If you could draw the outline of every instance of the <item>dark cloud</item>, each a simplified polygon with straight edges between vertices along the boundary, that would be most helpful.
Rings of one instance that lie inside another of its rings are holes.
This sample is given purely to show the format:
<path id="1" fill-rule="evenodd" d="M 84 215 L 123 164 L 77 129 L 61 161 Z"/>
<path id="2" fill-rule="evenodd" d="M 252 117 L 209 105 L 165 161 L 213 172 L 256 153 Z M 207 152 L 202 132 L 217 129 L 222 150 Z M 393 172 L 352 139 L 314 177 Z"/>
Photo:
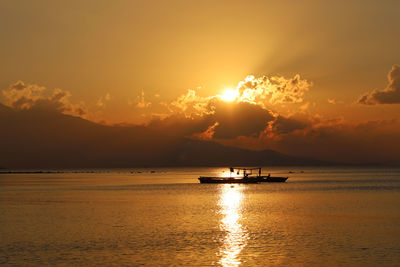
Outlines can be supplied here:
<path id="1" fill-rule="evenodd" d="M 234 138 L 238 136 L 244 136 L 257 135 L 267 126 L 268 122 L 274 119 L 271 112 L 257 105 L 245 102 L 233 103 L 229 103 L 218 101 L 215 105 L 215 113 L 209 116 L 218 124 L 215 128 L 214 138 Z"/>
<path id="2" fill-rule="evenodd" d="M 221 101 L 215 98 L 209 101 L 205 109 L 211 112 L 195 116 L 187 117 L 183 114 L 179 113 L 175 113 L 163 119 L 157 118 L 153 119 L 148 125 L 149 128 L 156 129 L 163 129 L 163 131 L 176 135 L 188 136 L 195 134 L 198 136 L 212 127 L 212 132 L 207 136 L 211 137 L 225 139 L 234 138 L 241 136 L 245 136 L 258 135 L 268 124 L 268 122 L 274 119 L 271 112 L 257 105 L 245 102 L 234 103 Z"/>
<path id="3" fill-rule="evenodd" d="M 189 118 L 181 114 L 173 114 L 165 118 L 160 118 L 155 116 L 146 126 L 150 130 L 162 132 L 164 134 L 174 136 L 189 136 L 193 134 L 205 131 L 209 126 L 213 124 L 212 118 L 206 116 L 204 117 Z"/>
<path id="4" fill-rule="evenodd" d="M 290 154 L 300 154 L 321 159 L 350 163 L 374 163 L 399 164 L 398 152 L 400 148 L 400 139 L 394 137 L 400 134 L 400 126 L 394 121 L 371 121 L 366 123 L 354 124 L 348 124 L 341 122 L 324 124 L 324 123 L 315 124 L 308 127 L 302 131 L 296 132 L 282 137 L 276 145 L 280 148 L 280 151 L 291 151 Z"/>
<path id="5" fill-rule="evenodd" d="M 205 127 L 209 121 L 193 120 L 183 117 L 172 117 L 162 120 L 154 120 L 152 124 L 139 126 L 107 126 L 94 123 L 81 118 L 63 114 L 55 111 L 35 108 L 19 110 L 0 105 L 0 140 L 2 140 L 0 152 L 0 165 L 9 168 L 85 168 L 108 167 L 169 166 L 196 166 L 227 165 L 232 164 L 243 165 L 253 161 L 263 165 L 269 158 L 277 161 L 279 154 L 275 152 L 274 157 L 266 158 L 265 154 L 252 152 L 248 150 L 224 147 L 214 142 L 208 142 L 186 138 L 180 134 L 193 132 Z"/>
<path id="6" fill-rule="evenodd" d="M 270 130 L 277 134 L 287 134 L 296 130 L 300 130 L 305 129 L 308 125 L 306 122 L 293 118 L 281 116 L 282 115 L 278 115 L 273 122 L 270 123 Z"/>
<path id="7" fill-rule="evenodd" d="M 386 120 L 370 121 L 362 123 L 354 124 L 345 123 L 339 120 L 334 120 L 326 121 L 319 119 L 309 121 L 304 128 L 295 130 L 294 127 L 287 131 L 279 130 L 272 132 L 267 130 L 258 138 L 246 137 L 242 137 L 232 140 L 217 140 L 226 145 L 245 147 L 255 149 L 271 149 L 289 155 L 313 158 L 327 161 L 358 164 L 376 163 L 381 164 L 391 164 L 400 165 L 399 153 L 400 149 L 400 125 L 398 121 L 394 120 Z"/>
<path id="8" fill-rule="evenodd" d="M 370 93 L 364 95 L 359 98 L 358 103 L 367 105 L 384 104 L 400 104 L 400 66 L 394 65 L 388 75 L 388 79 L 389 83 L 385 89 L 381 90 L 375 90 Z"/>
<path id="9" fill-rule="evenodd" d="M 37 101 L 30 98 L 24 97 L 26 96 L 21 96 L 21 97 L 13 99 L 10 103 L 10 106 L 16 109 L 22 109 L 27 108 L 27 109 L 31 108 L 35 103 Z"/>
<path id="10" fill-rule="evenodd" d="M 232 146 L 257 149 L 270 149 L 299 157 L 306 157 L 329 161 L 351 163 L 383 163 L 400 164 L 398 153 L 400 149 L 400 129 L 398 121 L 373 121 L 353 125 L 345 124 L 340 121 L 308 120 L 279 116 L 272 119 L 263 111 L 255 110 L 253 106 L 231 107 L 237 109 L 236 113 L 247 111 L 254 109 L 252 114 L 260 118 L 252 132 L 227 122 L 228 107 L 217 107 L 216 113 L 195 119 L 177 115 L 162 119 L 154 119 L 149 125 L 135 126 L 107 126 L 98 124 L 76 117 L 63 114 L 52 109 L 44 109 L 36 108 L 17 110 L 0 104 L 0 138 L 2 145 L 0 152 L 0 165 L 13 168 L 100 167 L 118 167 L 178 164 L 182 163 L 181 159 L 191 155 L 197 159 L 190 164 L 198 164 L 215 152 L 212 146 L 205 152 L 201 149 L 204 143 L 197 143 L 199 150 L 193 153 L 192 146 L 182 146 L 183 138 L 198 133 L 207 133 L 204 139 L 216 141 Z M 259 135 L 250 133 L 265 126 L 269 117 L 274 130 L 273 135 L 263 132 Z M 218 127 L 217 118 L 225 124 L 221 129 L 220 138 L 216 138 Z M 242 122 L 251 123 L 250 118 L 243 115 Z M 224 149 L 218 155 L 222 158 L 228 150 Z M 215 159 L 214 164 L 219 160 Z"/>

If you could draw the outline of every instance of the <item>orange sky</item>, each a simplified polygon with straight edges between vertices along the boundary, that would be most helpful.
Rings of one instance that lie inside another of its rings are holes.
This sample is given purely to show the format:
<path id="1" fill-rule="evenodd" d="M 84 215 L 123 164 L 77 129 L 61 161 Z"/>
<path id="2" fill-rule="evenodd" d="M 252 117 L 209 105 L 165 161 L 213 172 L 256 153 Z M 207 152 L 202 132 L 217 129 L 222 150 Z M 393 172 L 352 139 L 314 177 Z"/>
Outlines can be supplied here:
<path id="1" fill-rule="evenodd" d="M 120 123 L 151 125 L 155 121 L 181 117 L 193 121 L 209 117 L 198 132 L 189 132 L 199 138 L 203 133 L 221 143 L 252 148 L 272 148 L 293 154 L 287 145 L 300 136 L 308 136 L 313 130 L 325 128 L 340 129 L 343 135 L 355 134 L 362 125 L 375 125 L 367 129 L 384 140 L 399 133 L 400 95 L 399 53 L 400 34 L 399 1 L 268 1 L 62 1 L 0 1 L 0 23 L 2 60 L 0 66 L 0 102 L 17 110 L 39 106 L 109 125 Z M 229 120 L 230 113 L 238 117 L 237 122 L 258 121 L 257 115 L 263 117 L 252 130 L 225 135 L 236 131 Z M 228 103 L 219 97 L 228 89 L 236 91 L 236 99 Z"/>

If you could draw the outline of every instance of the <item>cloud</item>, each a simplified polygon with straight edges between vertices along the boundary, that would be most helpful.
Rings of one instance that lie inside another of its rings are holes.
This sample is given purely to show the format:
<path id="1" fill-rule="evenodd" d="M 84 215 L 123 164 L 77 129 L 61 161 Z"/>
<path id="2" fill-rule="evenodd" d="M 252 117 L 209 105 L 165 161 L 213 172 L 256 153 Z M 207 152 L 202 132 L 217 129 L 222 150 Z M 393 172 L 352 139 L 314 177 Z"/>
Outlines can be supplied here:
<path id="1" fill-rule="evenodd" d="M 271 77 L 263 76 L 257 78 L 251 75 L 247 76 L 243 81 L 239 82 L 236 88 L 237 97 L 232 103 L 231 105 L 236 103 L 249 103 L 258 105 L 265 109 L 269 106 L 278 104 L 295 103 L 299 103 L 303 102 L 305 92 L 308 91 L 312 84 L 301 78 L 299 73 L 292 78 L 287 79 L 287 78 L 276 76 Z M 212 114 L 215 112 L 216 104 L 217 102 L 223 100 L 223 96 L 217 95 L 205 97 L 197 95 L 195 90 L 191 89 L 179 97 L 169 105 L 169 110 L 174 113 L 182 113 L 189 117 L 202 116 Z"/>
<path id="2" fill-rule="evenodd" d="M 20 90 L 22 90 L 26 88 L 26 87 L 23 81 L 20 80 L 18 81 L 14 84 L 10 86 L 11 89 Z"/>
<path id="3" fill-rule="evenodd" d="M 195 90 L 189 89 L 187 93 L 180 96 L 175 100 L 171 102 L 168 106 L 169 110 L 173 113 L 179 113 L 184 115 L 189 118 L 193 118 L 197 116 L 201 116 L 208 115 L 214 113 L 212 106 L 212 102 L 217 100 L 216 97 L 202 97 L 197 95 Z"/>
<path id="4" fill-rule="evenodd" d="M 238 97 L 232 101 L 224 101 L 221 96 L 199 96 L 195 90 L 190 90 L 169 103 L 165 102 L 164 110 L 155 115 L 157 102 L 147 102 L 143 91 L 132 103 L 136 111 L 142 111 L 154 117 L 141 126 L 123 125 L 108 127 L 99 143 L 107 143 L 110 136 L 128 129 L 132 129 L 132 135 L 126 135 L 124 141 L 134 147 L 148 147 L 154 149 L 160 146 L 171 147 L 175 145 L 169 141 L 186 137 L 217 142 L 227 145 L 258 150 L 269 149 L 296 156 L 343 162 L 359 163 L 368 162 L 399 163 L 398 154 L 400 147 L 400 123 L 394 120 L 380 121 L 371 121 L 355 124 L 347 123 L 340 119 L 327 119 L 305 111 L 315 103 L 304 101 L 305 94 L 311 84 L 297 75 L 289 79 L 281 77 L 259 77 L 249 76 L 236 87 Z M 44 87 L 19 81 L 2 90 L 7 104 L 16 115 L 24 117 L 20 133 L 22 137 L 27 131 L 23 127 L 28 124 L 31 114 L 36 114 L 39 121 L 46 118 L 44 110 L 49 112 L 57 112 L 58 116 L 48 116 L 48 119 L 60 117 L 68 121 L 68 117 L 59 113 L 88 117 L 84 103 L 75 104 L 70 101 L 71 95 L 68 91 L 57 89 L 49 91 Z M 389 75 L 389 87 L 392 91 L 399 86 L 399 67 L 394 66 Z M 298 112 L 289 115 L 282 113 L 279 105 L 286 106 L 287 103 L 297 103 Z M 113 151 L 118 154 L 125 149 L 119 139 L 115 137 Z M 103 107 L 110 98 L 109 93 L 99 99 Z M 59 130 L 59 137 L 64 139 L 64 134 L 70 128 L 67 124 L 64 129 Z M 94 123 L 89 127 L 105 127 Z M 142 138 L 147 143 L 135 139 L 133 136 Z M 49 121 L 48 126 L 53 128 L 54 122 Z M 331 103 L 342 103 L 331 98 Z M 86 140 L 92 139 L 93 135 L 89 135 Z M 126 155 L 132 152 L 126 149 Z M 54 148 L 49 145 L 49 151 Z M 6 119 L 8 113 L 4 112 Z M 86 141 L 80 144 L 85 145 Z"/>
<path id="5" fill-rule="evenodd" d="M 360 97 L 358 101 L 359 104 L 371 105 L 380 104 L 400 104 L 400 66 L 394 65 L 390 71 L 388 75 L 388 81 L 389 83 L 385 89 L 381 90 L 375 90 Z"/>
<path id="6" fill-rule="evenodd" d="M 188 112 L 192 115 L 187 117 L 188 113 L 178 112 L 173 113 L 168 116 L 163 118 L 155 117 L 148 123 L 148 127 L 175 135 L 179 135 L 204 139 L 219 138 L 227 139 L 231 138 L 235 138 L 239 136 L 258 136 L 265 128 L 274 117 L 270 111 L 258 105 L 246 102 L 228 103 L 216 98 L 212 98 L 201 108 L 195 111 L 194 105 L 190 105 L 185 111 L 193 108 L 192 112 Z M 191 98 L 196 98 L 193 94 Z"/>
<path id="7" fill-rule="evenodd" d="M 206 131 L 199 133 L 194 133 L 192 136 L 195 138 L 202 140 L 211 140 L 213 137 L 215 133 L 215 128 L 220 124 L 217 122 L 215 123 L 209 127 L 208 127 Z"/>
<path id="8" fill-rule="evenodd" d="M 189 137 L 202 132 L 206 131 L 209 127 L 215 123 L 207 117 L 198 117 L 195 119 L 186 117 L 182 114 L 172 114 L 166 117 L 162 116 L 155 116 L 146 124 L 146 128 L 152 131 L 157 132 L 164 135 L 184 137 Z"/>
<path id="9" fill-rule="evenodd" d="M 304 112 L 309 108 L 310 104 L 311 103 L 307 102 L 306 103 L 300 106 L 299 109 L 303 112 Z"/>
<path id="10" fill-rule="evenodd" d="M 265 130 L 269 133 L 272 133 L 276 135 L 287 134 L 295 131 L 304 129 L 308 126 L 308 122 L 302 121 L 301 120 L 290 117 L 285 117 L 281 115 L 278 115 L 275 119 L 269 123 L 269 127 Z"/>
<path id="11" fill-rule="evenodd" d="M 274 118 L 271 112 L 258 105 L 246 102 L 228 103 L 219 100 L 214 102 L 214 107 L 213 105 L 214 114 L 210 115 L 210 116 L 214 121 L 219 123 L 215 130 L 214 138 L 234 138 L 238 136 L 245 136 L 258 135 L 267 125 L 269 121 L 273 120 Z"/>
<path id="12" fill-rule="evenodd" d="M 224 97 L 219 95 L 209 96 L 199 96 L 194 89 L 189 90 L 168 105 L 168 108 L 171 114 L 178 114 L 197 123 L 202 126 L 201 133 L 208 138 L 227 139 L 235 138 L 239 136 L 257 136 L 267 127 L 269 122 L 273 121 L 275 117 L 269 107 L 273 105 L 291 103 L 299 103 L 303 102 L 304 93 L 309 90 L 311 84 L 307 81 L 300 78 L 300 75 L 296 75 L 292 78 L 288 79 L 276 76 L 272 77 L 263 76 L 258 78 L 251 76 L 247 76 L 243 81 L 239 82 L 236 88 L 237 96 L 233 101 L 224 101 Z M 199 132 L 195 132 L 196 136 L 199 137 Z M 303 110 L 307 108 L 307 103 L 303 108 Z M 207 128 L 202 128 L 205 123 Z"/>
<path id="13" fill-rule="evenodd" d="M 16 109 L 28 109 L 32 107 L 38 99 L 40 99 L 45 88 L 37 85 L 27 85 L 22 81 L 18 81 L 10 86 L 7 90 L 3 90 L 2 92 L 7 101 L 7 105 Z"/>
<path id="14" fill-rule="evenodd" d="M 246 77 L 244 81 L 239 82 L 237 89 L 240 96 L 240 101 L 245 101 L 260 104 L 274 104 L 295 103 L 299 103 L 303 102 L 305 92 L 308 91 L 312 84 L 301 78 L 299 73 L 292 78 L 287 79 L 287 78 L 276 76 L 270 77 L 264 76 L 257 78 L 251 75 Z"/>
<path id="15" fill-rule="evenodd" d="M 140 126 L 106 126 L 79 119 L 73 119 L 56 111 L 68 107 L 68 93 L 62 90 L 54 90 L 53 94 L 35 101 L 32 107 L 21 112 L 14 108 L 2 108 L 0 103 L 0 118 L 5 126 L 10 120 L 17 123 L 10 123 L 0 134 L 3 140 L 7 140 L 7 148 L 0 159 L 7 163 L 23 161 L 33 167 L 39 163 L 48 166 L 65 161 L 69 164 L 96 164 L 109 166 L 126 166 L 132 162 L 144 164 L 148 161 L 162 163 L 169 157 L 161 158 L 157 151 L 164 151 L 162 155 L 170 155 L 178 145 L 177 141 L 184 137 L 189 137 L 221 143 L 227 145 L 258 150 L 269 149 L 300 157 L 307 157 L 337 162 L 354 163 L 383 163 L 400 164 L 398 153 L 400 149 L 400 126 L 397 120 L 380 120 L 354 124 L 346 123 L 341 119 L 329 120 L 316 115 L 312 117 L 306 114 L 287 116 L 273 113 L 259 105 L 246 102 L 224 102 L 215 97 L 207 104 L 212 113 L 199 116 L 188 117 L 181 113 L 175 113 L 165 117 L 156 117 L 147 124 Z M 80 155 L 84 163 L 76 160 L 76 155 Z M 24 154 L 29 150 L 29 160 Z M 46 109 L 45 113 L 38 109 Z M 179 149 L 185 152 L 185 147 Z M 42 156 L 38 157 L 38 150 Z M 204 153 L 201 157 L 208 157 Z M 42 127 L 37 127 L 39 122 Z"/>
<path id="16" fill-rule="evenodd" d="M 96 106 L 100 108 L 104 108 L 106 104 L 106 102 L 108 102 L 111 98 L 110 94 L 108 93 L 107 92 L 105 96 L 101 96 L 96 103 Z"/>
<path id="17" fill-rule="evenodd" d="M 70 92 L 58 88 L 54 89 L 51 95 L 47 96 L 45 94 L 46 87 L 44 87 L 33 84 L 26 84 L 22 81 L 18 81 L 13 84 L 7 89 L 2 91 L 3 94 L 6 100 L 6 105 L 7 105 L 17 110 L 32 109 L 54 110 L 55 111 L 76 116 L 82 116 L 87 114 L 87 109 L 83 103 L 77 104 L 73 104 L 68 100 L 71 96 Z"/>
<path id="18" fill-rule="evenodd" d="M 372 163 L 395 164 L 400 164 L 398 153 L 400 146 L 400 123 L 396 120 L 383 120 L 369 121 L 361 123 L 347 123 L 342 120 L 327 120 L 319 117 L 300 119 L 292 120 L 292 118 L 278 118 L 270 124 L 274 127 L 269 127 L 258 137 L 248 137 L 242 136 L 235 139 L 227 140 L 215 140 L 225 145 L 259 150 L 264 149 L 270 149 L 278 151 L 285 154 L 302 157 L 306 157 L 328 161 L 359 164 Z"/>
<path id="19" fill-rule="evenodd" d="M 138 100 L 139 100 L 136 106 L 139 108 L 146 108 L 151 106 L 151 102 L 146 101 L 145 98 L 145 94 L 143 90 L 142 91 L 140 96 L 138 96 Z"/>

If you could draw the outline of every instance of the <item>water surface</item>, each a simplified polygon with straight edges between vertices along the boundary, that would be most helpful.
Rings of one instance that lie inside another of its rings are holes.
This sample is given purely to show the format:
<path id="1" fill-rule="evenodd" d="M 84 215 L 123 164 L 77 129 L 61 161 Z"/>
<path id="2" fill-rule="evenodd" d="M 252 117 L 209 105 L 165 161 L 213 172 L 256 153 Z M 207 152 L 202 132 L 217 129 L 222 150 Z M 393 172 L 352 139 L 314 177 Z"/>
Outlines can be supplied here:
<path id="1" fill-rule="evenodd" d="M 72 172 L 24 174 L 0 174 L 0 264 L 8 266 L 40 266 L 44 265 L 61 266 L 171 266 L 178 265 L 201 266 L 258 266 L 262 265 L 307 266 L 373 265 L 396 266 L 400 260 L 400 169 L 344 168 L 306 168 L 269 168 L 273 175 L 290 175 L 288 182 L 281 184 L 216 185 L 197 183 L 198 175 L 216 175 L 222 173 L 222 168 L 187 168 L 96 170 L 92 173 Z M 289 170 L 296 172 L 288 174 Z"/>

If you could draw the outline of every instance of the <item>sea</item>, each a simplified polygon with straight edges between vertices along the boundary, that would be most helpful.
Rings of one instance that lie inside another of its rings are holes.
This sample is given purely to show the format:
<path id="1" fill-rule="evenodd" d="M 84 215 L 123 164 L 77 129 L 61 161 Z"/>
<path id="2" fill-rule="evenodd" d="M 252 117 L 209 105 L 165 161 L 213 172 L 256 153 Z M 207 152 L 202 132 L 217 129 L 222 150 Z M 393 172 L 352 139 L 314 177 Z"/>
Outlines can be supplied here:
<path id="1" fill-rule="evenodd" d="M 277 266 L 400 266 L 400 168 L 334 167 L 265 167 L 262 172 L 277 176 L 290 176 L 286 183 L 237 184 L 200 184 L 197 178 L 201 176 L 216 176 L 229 174 L 229 168 L 155 168 L 72 170 L 37 170 L 8 173 L 0 171 L 0 266 Z"/>

